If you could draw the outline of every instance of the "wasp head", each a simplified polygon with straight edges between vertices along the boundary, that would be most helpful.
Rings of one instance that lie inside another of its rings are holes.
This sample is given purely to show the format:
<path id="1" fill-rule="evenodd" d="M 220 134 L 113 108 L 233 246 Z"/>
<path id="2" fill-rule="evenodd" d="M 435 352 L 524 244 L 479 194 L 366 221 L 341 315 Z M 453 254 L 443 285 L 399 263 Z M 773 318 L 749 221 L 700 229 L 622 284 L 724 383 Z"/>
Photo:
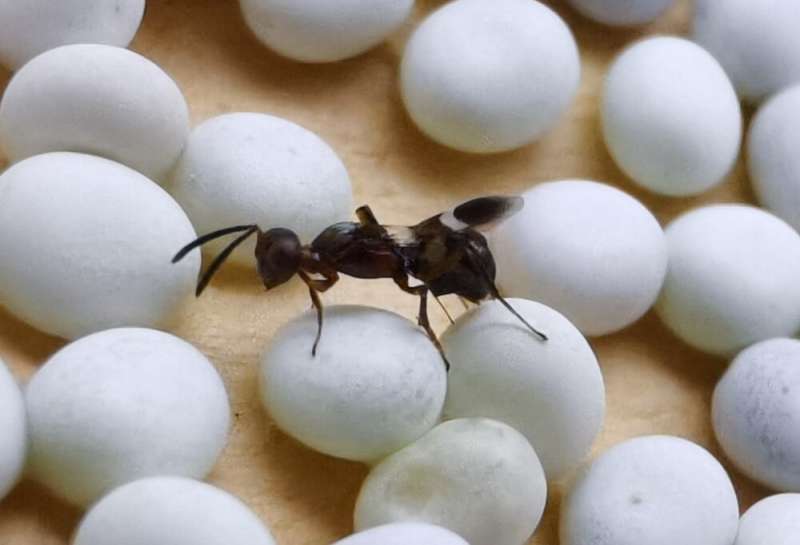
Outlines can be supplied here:
<path id="1" fill-rule="evenodd" d="M 255 252 L 258 271 L 266 288 L 270 289 L 285 283 L 298 272 L 301 262 L 302 248 L 299 238 L 293 231 L 283 228 L 273 228 L 259 234 Z"/>

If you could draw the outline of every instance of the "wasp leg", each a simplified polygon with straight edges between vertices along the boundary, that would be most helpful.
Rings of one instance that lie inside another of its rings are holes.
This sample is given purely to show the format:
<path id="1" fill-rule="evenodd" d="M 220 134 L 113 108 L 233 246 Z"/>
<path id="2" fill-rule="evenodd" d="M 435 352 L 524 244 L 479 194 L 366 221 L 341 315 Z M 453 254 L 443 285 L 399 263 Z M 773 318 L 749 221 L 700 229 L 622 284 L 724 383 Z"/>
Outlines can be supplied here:
<path id="1" fill-rule="evenodd" d="M 470 308 L 467 301 L 464 297 L 460 296 L 458 297 L 461 302 L 463 306 L 466 311 L 470 310 Z"/>
<path id="2" fill-rule="evenodd" d="M 503 305 L 527 327 L 532 332 L 536 335 L 543 341 L 547 341 L 548 339 L 547 335 L 533 327 L 530 323 L 515 310 L 512 305 L 501 296 L 496 287 L 492 283 L 492 297 L 497 300 Z"/>
<path id="3" fill-rule="evenodd" d="M 427 297 L 429 290 L 423 286 L 423 289 L 420 294 L 420 307 L 418 320 L 418 324 L 423 327 L 431 340 L 439 352 L 444 362 L 446 370 L 449 371 L 450 367 L 450 364 L 445 354 L 440 342 L 435 333 L 430 325 L 427 312 Z"/>
<path id="4" fill-rule="evenodd" d="M 424 284 L 412 287 L 408 283 L 408 278 L 405 273 L 395 274 L 393 278 L 395 282 L 403 291 L 420 297 L 420 307 L 418 315 L 418 325 L 423 328 L 431 341 L 439 352 L 445 365 L 446 370 L 450 370 L 450 364 L 438 339 L 430 324 L 427 311 L 427 296 L 429 291 L 428 287 Z"/>
<path id="5" fill-rule="evenodd" d="M 323 322 L 323 306 L 318 293 L 313 287 L 309 286 L 309 293 L 313 304 L 317 311 L 317 321 L 318 327 L 316 336 L 312 348 L 312 357 L 315 357 L 318 345 L 321 337 Z"/>
<path id="6" fill-rule="evenodd" d="M 299 275 L 308 287 L 311 300 L 317 312 L 317 321 L 318 327 L 316 336 L 312 348 L 312 356 L 316 356 L 317 348 L 321 338 L 323 322 L 323 305 L 318 293 L 327 291 L 331 287 L 340 279 L 336 271 L 324 271 L 325 279 L 312 279 L 305 273 L 300 271 Z"/>

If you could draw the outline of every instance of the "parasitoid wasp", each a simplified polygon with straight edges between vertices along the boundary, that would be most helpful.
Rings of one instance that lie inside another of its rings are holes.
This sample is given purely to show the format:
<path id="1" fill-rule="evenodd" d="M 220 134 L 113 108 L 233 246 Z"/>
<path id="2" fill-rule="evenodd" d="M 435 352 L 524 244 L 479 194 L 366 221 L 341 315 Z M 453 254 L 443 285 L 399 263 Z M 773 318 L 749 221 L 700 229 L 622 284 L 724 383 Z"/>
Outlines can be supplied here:
<path id="1" fill-rule="evenodd" d="M 412 226 L 381 225 L 367 205 L 356 209 L 357 222 L 340 222 L 327 227 L 309 245 L 303 245 L 295 233 L 287 228 L 273 228 L 263 232 L 256 224 L 230 227 L 201 236 L 181 249 L 172 260 L 177 263 L 191 251 L 214 239 L 235 233 L 242 233 L 223 250 L 199 278 L 196 295 L 201 294 L 215 273 L 235 249 L 250 236 L 257 233 L 255 255 L 258 272 L 265 287 L 270 289 L 287 282 L 296 274 L 305 282 L 317 313 L 318 331 L 311 351 L 314 356 L 321 337 L 323 321 L 323 307 L 319 294 L 329 289 L 339 280 L 339 273 L 362 279 L 391 278 L 402 291 L 421 297 L 418 322 L 438 349 L 448 369 L 450 365 L 430 324 L 427 311 L 427 297 L 430 292 L 435 298 L 452 293 L 476 304 L 488 299 L 497 300 L 543 342 L 547 336 L 532 326 L 501 296 L 495 283 L 496 266 L 486 238 L 478 231 L 487 229 L 522 209 L 525 200 L 517 196 L 485 196 L 468 201 L 447 212 L 441 213 Z M 409 285 L 409 276 L 421 282 L 417 287 Z"/>

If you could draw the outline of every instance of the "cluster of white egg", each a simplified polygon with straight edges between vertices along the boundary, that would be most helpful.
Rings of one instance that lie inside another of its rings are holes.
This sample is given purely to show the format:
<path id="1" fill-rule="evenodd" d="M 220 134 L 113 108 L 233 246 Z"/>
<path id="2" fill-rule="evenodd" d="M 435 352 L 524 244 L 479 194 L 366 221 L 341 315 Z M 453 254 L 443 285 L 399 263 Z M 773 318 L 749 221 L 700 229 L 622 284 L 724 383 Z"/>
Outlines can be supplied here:
<path id="1" fill-rule="evenodd" d="M 355 534 L 335 545 L 523 545 L 536 530 L 547 502 L 548 484 L 575 474 L 599 433 L 605 412 L 605 392 L 599 364 L 586 338 L 624 330 L 654 306 L 665 324 L 686 342 L 709 353 L 735 358 L 714 392 L 712 421 L 727 457 L 747 476 L 784 494 L 760 502 L 740 519 L 734 488 L 721 465 L 704 448 L 677 437 L 647 436 L 624 442 L 604 453 L 574 479 L 560 511 L 562 545 L 684 543 L 688 545 L 788 545 L 800 529 L 800 402 L 800 342 L 789 338 L 800 331 L 800 162 L 793 146 L 800 129 L 800 66 L 797 1 L 697 0 L 692 41 L 676 37 L 646 38 L 624 51 L 610 67 L 601 103 L 603 134 L 614 162 L 639 185 L 668 197 L 694 195 L 721 183 L 737 158 L 743 131 L 739 100 L 763 102 L 747 137 L 751 178 L 759 199 L 777 215 L 745 205 L 711 205 L 686 213 L 665 228 L 632 195 L 587 179 L 540 184 L 524 194 L 525 209 L 490 236 L 502 286 L 515 310 L 549 337 L 539 341 L 500 303 L 486 303 L 460 317 L 441 338 L 453 368 L 446 374 L 441 357 L 418 326 L 398 315 L 367 307 L 329 307 L 323 340 L 314 358 L 315 315 L 305 313 L 279 330 L 260 362 L 260 386 L 264 407 L 283 431 L 322 453 L 372 464 L 354 511 Z M 90 509 L 74 536 L 75 545 L 101 545 L 112 535 L 128 544 L 275 545 L 269 530 L 246 506 L 227 493 L 202 482 L 226 444 L 231 415 L 225 386 L 210 361 L 187 342 L 152 328 L 166 327 L 192 290 L 201 262 L 196 254 L 172 266 L 173 253 L 200 233 L 239 224 L 292 228 L 306 243 L 325 226 L 350 216 L 352 197 L 348 172 L 333 150 L 314 133 L 283 119 L 259 113 L 232 113 L 207 120 L 190 132 L 189 107 L 176 83 L 158 65 L 127 49 L 144 12 L 144 1 L 98 2 L 0 1 L 0 61 L 17 71 L 0 101 L 0 144 L 13 164 L 0 179 L 0 304 L 44 332 L 75 340 L 46 361 L 22 393 L 0 361 L 0 498 L 17 482 L 27 459 L 30 475 L 67 501 Z M 578 49 L 567 25 L 549 8 L 534 0 L 453 0 L 435 11 L 410 35 L 399 74 L 403 102 L 420 131 L 442 144 L 469 153 L 495 153 L 519 148 L 545 135 L 565 113 L 581 81 Z M 383 41 L 409 18 L 413 0 L 240 0 L 244 20 L 262 42 L 280 54 L 302 62 L 333 62 L 357 55 Z M 650 22 L 670 7 L 671 0 L 569 0 L 578 11 L 602 23 L 623 26 Z M 253 246 L 242 246 L 233 259 L 249 264 Z"/>
<path id="2" fill-rule="evenodd" d="M 534 336 L 499 302 L 486 303 L 461 316 L 441 338 L 452 367 L 447 375 L 441 356 L 420 329 L 403 317 L 369 307 L 334 306 L 326 309 L 324 334 L 316 356 L 309 351 L 316 332 L 316 318 L 310 311 L 280 329 L 261 360 L 261 391 L 266 410 L 283 430 L 310 447 L 327 454 L 373 464 L 360 494 L 355 513 L 356 530 L 411 521 L 433 524 L 454 531 L 472 545 L 523 545 L 536 530 L 547 499 L 547 481 L 561 478 L 578 468 L 599 433 L 605 412 L 605 391 L 598 362 L 584 336 L 561 314 L 536 302 L 512 298 L 508 302 L 529 322 L 549 335 L 547 343 Z M 364 350 L 364 338 L 371 339 L 371 350 Z"/>
<path id="3" fill-rule="evenodd" d="M 199 254 L 171 264 L 177 250 L 203 232 L 241 222 L 294 228 L 306 241 L 327 225 L 350 215 L 352 200 L 349 176 L 339 157 L 315 134 L 286 120 L 263 114 L 237 113 L 206 121 L 190 133 L 189 107 L 176 82 L 156 64 L 127 48 L 145 12 L 144 1 L 0 2 L 0 60 L 15 72 L 0 101 L 0 146 L 12 165 L 0 177 L 0 300 L 5 308 L 44 332 L 74 341 L 48 359 L 26 385 L 23 395 L 4 363 L 0 362 L 0 497 L 5 496 L 25 472 L 68 503 L 91 508 L 74 537 L 75 544 L 106 544 L 109 534 L 129 543 L 163 542 L 163 535 L 192 544 L 274 545 L 269 530 L 248 508 L 223 491 L 200 482 L 210 472 L 229 439 L 230 407 L 224 383 L 211 362 L 188 342 L 153 328 L 167 328 L 193 290 L 200 268 Z M 236 260 L 249 263 L 245 247 Z"/>

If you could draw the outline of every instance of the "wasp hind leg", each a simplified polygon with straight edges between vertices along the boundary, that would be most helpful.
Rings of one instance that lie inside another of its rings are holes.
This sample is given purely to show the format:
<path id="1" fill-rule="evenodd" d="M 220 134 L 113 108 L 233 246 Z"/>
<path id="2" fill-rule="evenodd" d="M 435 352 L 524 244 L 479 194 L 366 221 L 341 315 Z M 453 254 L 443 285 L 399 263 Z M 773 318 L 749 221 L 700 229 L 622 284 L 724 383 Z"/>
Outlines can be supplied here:
<path id="1" fill-rule="evenodd" d="M 547 341 L 548 337 L 546 334 L 540 331 L 533 326 L 513 308 L 513 306 L 501 296 L 494 284 L 492 287 L 492 298 L 499 301 L 504 306 L 528 328 L 533 333 L 542 341 Z"/>
<path id="2" fill-rule="evenodd" d="M 500 293 L 493 279 L 493 275 L 489 273 L 480 256 L 471 250 L 467 250 L 470 258 L 472 268 L 482 277 L 488 290 L 490 297 L 498 301 L 535 335 L 542 341 L 548 341 L 548 336 L 534 327 L 521 315 L 516 311 L 513 307 Z"/>
<path id="3" fill-rule="evenodd" d="M 424 284 L 413 287 L 409 286 L 407 274 L 398 274 L 393 278 L 395 282 L 403 291 L 420 297 L 420 306 L 418 314 L 418 325 L 424 329 L 429 338 L 440 354 L 445 365 L 446 370 L 450 370 L 450 364 L 446 356 L 439 340 L 432 328 L 430 324 L 427 309 L 427 299 L 429 288 Z"/>

